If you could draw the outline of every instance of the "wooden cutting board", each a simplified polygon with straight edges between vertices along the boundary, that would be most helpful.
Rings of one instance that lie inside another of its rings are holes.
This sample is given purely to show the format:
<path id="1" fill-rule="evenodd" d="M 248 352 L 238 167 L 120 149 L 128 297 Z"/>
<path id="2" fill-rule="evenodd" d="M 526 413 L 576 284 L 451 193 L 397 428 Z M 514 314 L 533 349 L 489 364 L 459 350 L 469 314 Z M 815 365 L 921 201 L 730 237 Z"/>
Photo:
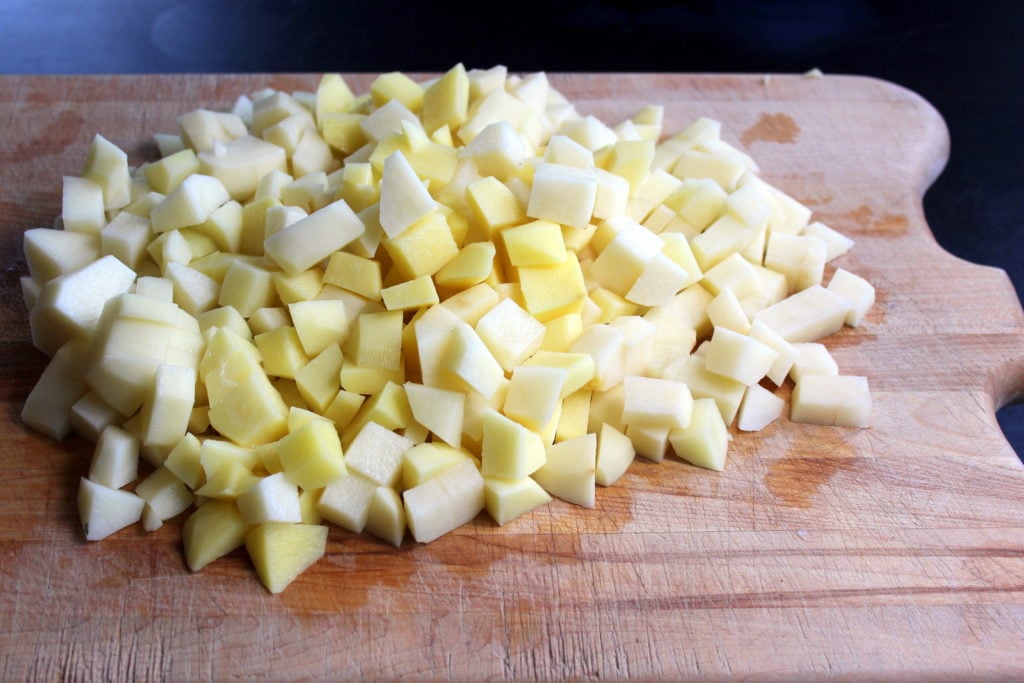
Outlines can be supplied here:
<path id="1" fill-rule="evenodd" d="M 227 108 L 238 94 L 267 86 L 290 90 L 315 88 L 316 76 L 0 77 L 0 255 L 3 267 L 0 337 L 3 414 L 0 460 L 0 679 L 399 678 L 797 678 L 852 675 L 899 679 L 933 676 L 952 680 L 1024 674 L 1024 468 L 996 426 L 994 411 L 1024 387 L 1024 315 L 1005 273 L 960 261 L 937 247 L 922 215 L 921 196 L 947 160 L 949 140 L 940 115 L 918 96 L 891 84 L 859 77 L 676 75 L 556 75 L 551 79 L 579 108 L 614 124 L 648 102 L 665 104 L 666 131 L 674 132 L 701 115 L 722 120 L 725 139 L 746 149 L 761 165 L 763 176 L 812 208 L 817 218 L 854 237 L 858 245 L 837 263 L 873 281 L 879 300 L 863 326 L 827 340 L 844 373 L 868 375 L 875 403 L 871 429 L 815 428 L 781 419 L 759 434 L 735 434 L 725 473 L 706 472 L 671 459 L 660 465 L 638 461 L 616 487 L 600 490 L 594 511 L 556 502 L 501 529 L 483 517 L 426 547 L 408 540 L 400 550 L 334 528 L 325 558 L 278 597 L 266 594 L 240 550 L 191 576 L 182 560 L 179 519 L 151 535 L 132 527 L 101 543 L 84 542 L 73 503 L 78 480 L 87 470 L 92 446 L 77 437 L 59 445 L 24 429 L 17 415 L 45 361 L 30 345 L 18 283 L 23 230 L 50 224 L 60 209 L 60 176 L 79 173 L 93 133 L 102 132 L 138 161 L 152 155 L 151 133 L 174 131 L 176 116 L 195 106 Z M 371 78 L 354 75 L 352 85 L 365 90 Z"/>

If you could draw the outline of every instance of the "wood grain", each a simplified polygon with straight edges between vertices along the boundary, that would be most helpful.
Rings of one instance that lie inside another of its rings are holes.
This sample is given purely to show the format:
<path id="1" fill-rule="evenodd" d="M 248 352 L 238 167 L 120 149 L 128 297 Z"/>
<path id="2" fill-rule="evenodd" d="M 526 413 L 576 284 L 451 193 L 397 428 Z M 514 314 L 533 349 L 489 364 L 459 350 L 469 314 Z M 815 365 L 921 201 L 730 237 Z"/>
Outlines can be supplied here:
<path id="1" fill-rule="evenodd" d="M 315 76 L 0 77 L 0 256 L 2 263 L 0 314 L 0 399 L 3 403 L 0 514 L 0 679 L 451 678 L 684 678 L 788 680 L 848 676 L 957 679 L 1024 676 L 1024 468 L 998 429 L 993 412 L 1024 387 L 1024 315 L 1005 273 L 960 261 L 937 247 L 922 216 L 921 197 L 948 159 L 948 138 L 942 119 L 922 98 L 893 85 L 869 79 L 694 75 L 562 75 L 551 78 L 582 110 L 614 123 L 648 102 L 666 104 L 666 129 L 675 131 L 702 114 L 723 121 L 726 139 L 747 149 L 762 166 L 762 176 L 813 208 L 817 217 L 858 240 L 839 264 L 871 280 L 879 300 L 862 328 L 842 331 L 828 341 L 844 373 L 869 375 L 875 401 L 873 426 L 865 430 L 821 428 L 779 421 L 758 435 L 734 434 L 727 470 L 717 475 L 672 461 L 635 464 L 620 485 L 600 491 L 594 511 L 554 503 L 501 529 L 483 518 L 426 547 L 407 541 L 401 550 L 333 529 L 325 558 L 278 597 L 266 594 L 240 551 L 191 576 L 183 563 L 177 519 L 151 535 L 132 527 L 99 544 L 84 543 L 73 504 L 77 480 L 87 469 L 92 446 L 78 438 L 56 444 L 24 429 L 17 414 L 45 359 L 30 346 L 18 285 L 23 230 L 50 224 L 59 210 L 60 176 L 79 173 L 92 134 L 100 131 L 140 161 L 151 155 L 150 134 L 175 130 L 175 117 L 194 106 L 227 107 L 238 94 L 260 88 L 311 89 Z M 364 89 L 370 76 L 350 79 Z"/>

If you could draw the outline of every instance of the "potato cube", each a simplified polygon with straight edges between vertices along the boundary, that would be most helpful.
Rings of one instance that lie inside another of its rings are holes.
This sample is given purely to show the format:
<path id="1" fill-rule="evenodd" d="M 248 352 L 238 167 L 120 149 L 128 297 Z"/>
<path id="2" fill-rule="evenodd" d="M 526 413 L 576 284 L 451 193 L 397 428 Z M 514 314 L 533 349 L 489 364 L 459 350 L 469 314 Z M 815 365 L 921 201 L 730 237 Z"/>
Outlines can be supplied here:
<path id="1" fill-rule="evenodd" d="M 291 481 L 304 489 L 312 489 L 321 488 L 344 477 L 347 472 L 342 454 L 342 448 L 337 432 L 329 422 L 314 421 L 308 424 L 282 438 L 278 443 L 277 450 L 283 471 Z"/>
<path id="2" fill-rule="evenodd" d="M 699 467 L 720 471 L 724 469 L 725 459 L 728 445 L 729 435 L 721 414 L 713 399 L 707 398 L 700 398 L 694 401 L 692 417 L 689 427 L 670 430 L 669 440 L 677 456 Z"/>
<path id="3" fill-rule="evenodd" d="M 405 512 L 401 497 L 395 489 L 381 486 L 376 489 L 368 511 L 366 523 L 364 528 L 366 532 L 399 548 L 405 535 L 406 525 Z"/>
<path id="4" fill-rule="evenodd" d="M 187 564 L 193 572 L 198 571 L 213 561 L 243 545 L 247 528 L 234 502 L 223 500 L 212 500 L 204 504 L 191 514 L 183 527 L 182 533 Z"/>
<path id="5" fill-rule="evenodd" d="M 416 542 L 427 543 L 472 520 L 485 506 L 484 481 L 472 459 L 467 459 L 417 486 L 406 490 L 403 497 L 409 527 Z"/>
<path id="6" fill-rule="evenodd" d="M 291 225 L 266 239 L 264 246 L 265 252 L 283 269 L 292 275 L 307 270 L 357 238 L 364 232 L 365 227 L 360 219 L 343 200 L 337 200 L 315 211 L 307 217 Z"/>
<path id="7" fill-rule="evenodd" d="M 545 334 L 545 327 L 530 315 L 511 299 L 505 299 L 492 308 L 480 318 L 476 325 L 476 332 L 504 370 L 511 371 L 539 350 Z"/>
<path id="8" fill-rule="evenodd" d="M 400 483 L 404 453 L 414 446 L 410 440 L 370 420 L 366 423 L 346 450 L 345 459 L 347 470 L 361 474 L 378 485 L 394 488 Z"/>
<path id="9" fill-rule="evenodd" d="M 146 502 L 134 493 L 110 488 L 84 478 L 81 478 L 77 498 L 77 506 L 85 534 L 86 540 L 92 541 L 104 538 L 140 520 Z"/>
<path id="10" fill-rule="evenodd" d="M 540 219 L 584 229 L 589 223 L 594 211 L 597 194 L 597 181 L 591 173 L 574 167 L 548 163 L 541 163 L 534 173 L 532 189 L 526 213 L 530 218 Z"/>
<path id="11" fill-rule="evenodd" d="M 484 477 L 485 497 L 485 507 L 488 513 L 498 524 L 502 526 L 523 515 L 551 501 L 552 497 L 533 479 L 529 477 L 513 480 L 490 477 Z"/>
<path id="12" fill-rule="evenodd" d="M 592 509 L 595 504 L 597 441 L 597 434 L 590 433 L 547 446 L 544 465 L 530 475 L 551 495 L 571 503 Z"/>
<path id="13" fill-rule="evenodd" d="M 314 564 L 324 555 L 328 533 L 328 527 L 320 525 L 269 522 L 250 529 L 244 536 L 245 546 L 261 581 L 272 594 L 278 594 L 294 581 L 296 577 Z"/>
<path id="14" fill-rule="evenodd" d="M 491 409 L 486 409 L 483 418 L 482 457 L 482 471 L 483 475 L 511 479 L 518 479 L 530 475 L 544 464 L 545 460 L 544 444 L 535 432 Z"/>
<path id="15" fill-rule="evenodd" d="M 856 427 L 864 428 L 870 425 L 871 401 L 867 378 L 859 376 L 851 376 L 805 375 L 794 388 L 791 400 L 791 421 L 811 424 Z"/>
<path id="16" fill-rule="evenodd" d="M 324 488 L 316 507 L 317 512 L 326 520 L 355 533 L 362 533 L 368 520 L 369 512 L 378 484 L 354 471 L 335 480 Z"/>

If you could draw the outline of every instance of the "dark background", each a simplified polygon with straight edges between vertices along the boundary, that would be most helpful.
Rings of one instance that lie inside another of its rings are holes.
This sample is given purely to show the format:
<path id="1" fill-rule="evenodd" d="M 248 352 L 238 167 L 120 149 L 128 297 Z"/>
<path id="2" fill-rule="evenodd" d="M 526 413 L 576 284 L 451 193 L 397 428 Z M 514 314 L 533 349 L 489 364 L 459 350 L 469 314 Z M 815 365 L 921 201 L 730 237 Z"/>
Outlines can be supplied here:
<path id="1" fill-rule="evenodd" d="M 925 214 L 940 244 L 961 258 L 1006 269 L 1020 296 L 1024 291 L 1024 131 L 1024 2 L 889 2 L 858 0 L 810 2 L 661 2 L 654 0 L 569 2 L 407 3 L 338 0 L 328 3 L 275 0 L 147 1 L 109 0 L 0 0 L 0 73 L 67 73 L 353 71 L 441 71 L 460 61 L 470 66 L 506 65 L 513 71 L 588 71 L 802 72 L 816 66 L 825 72 L 868 75 L 890 80 L 920 93 L 941 112 L 949 128 L 953 147 L 947 168 L 925 197 Z M 999 410 L 1000 423 L 1019 455 L 1024 454 L 1024 405 Z"/>

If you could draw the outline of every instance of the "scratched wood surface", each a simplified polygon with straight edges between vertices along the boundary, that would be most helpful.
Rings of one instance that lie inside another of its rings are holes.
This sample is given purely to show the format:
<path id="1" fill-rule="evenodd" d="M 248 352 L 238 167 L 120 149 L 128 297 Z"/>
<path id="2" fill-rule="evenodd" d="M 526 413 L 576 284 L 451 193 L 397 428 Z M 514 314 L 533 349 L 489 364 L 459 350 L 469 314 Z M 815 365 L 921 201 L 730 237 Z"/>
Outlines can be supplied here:
<path id="1" fill-rule="evenodd" d="M 817 217 L 858 240 L 840 264 L 875 283 L 879 301 L 862 328 L 840 332 L 828 341 L 844 373 L 868 375 L 876 406 L 870 430 L 800 426 L 783 419 L 756 435 L 736 434 L 725 473 L 704 472 L 672 459 L 660 465 L 638 461 L 617 487 L 599 491 L 596 510 L 556 502 L 501 529 L 483 517 L 426 547 L 410 541 L 399 550 L 334 528 L 325 558 L 278 597 L 267 595 L 240 551 L 191 576 L 183 563 L 177 519 L 151 535 L 132 527 L 101 543 L 85 544 L 73 506 L 77 480 L 87 469 L 92 446 L 78 438 L 57 444 L 24 429 L 17 414 L 45 359 L 30 346 L 17 278 L 26 269 L 19 249 L 24 229 L 49 224 L 59 211 L 60 175 L 78 173 L 93 133 L 102 132 L 139 161 L 152 154 L 150 134 L 175 130 L 175 117 L 193 106 L 227 107 L 236 96 L 268 85 L 288 90 L 314 88 L 315 76 L 0 77 L 0 259 L 0 354 L 3 447 L 0 451 L 0 679 L 453 678 L 758 678 L 786 680 L 848 674 L 892 679 L 1024 677 L 1024 468 L 997 428 L 994 409 L 1019 395 L 1024 371 L 1024 314 L 1004 273 L 959 261 L 937 247 L 922 216 L 921 195 L 945 164 L 949 143 L 942 119 L 927 103 L 908 91 L 871 79 L 693 75 L 558 75 L 551 78 L 582 110 L 614 123 L 648 102 L 666 105 L 666 131 L 675 131 L 702 114 L 722 120 L 726 139 L 748 150 L 761 164 L 763 176 L 811 207 Z M 370 77 L 355 76 L 351 82 L 364 89 Z"/>

